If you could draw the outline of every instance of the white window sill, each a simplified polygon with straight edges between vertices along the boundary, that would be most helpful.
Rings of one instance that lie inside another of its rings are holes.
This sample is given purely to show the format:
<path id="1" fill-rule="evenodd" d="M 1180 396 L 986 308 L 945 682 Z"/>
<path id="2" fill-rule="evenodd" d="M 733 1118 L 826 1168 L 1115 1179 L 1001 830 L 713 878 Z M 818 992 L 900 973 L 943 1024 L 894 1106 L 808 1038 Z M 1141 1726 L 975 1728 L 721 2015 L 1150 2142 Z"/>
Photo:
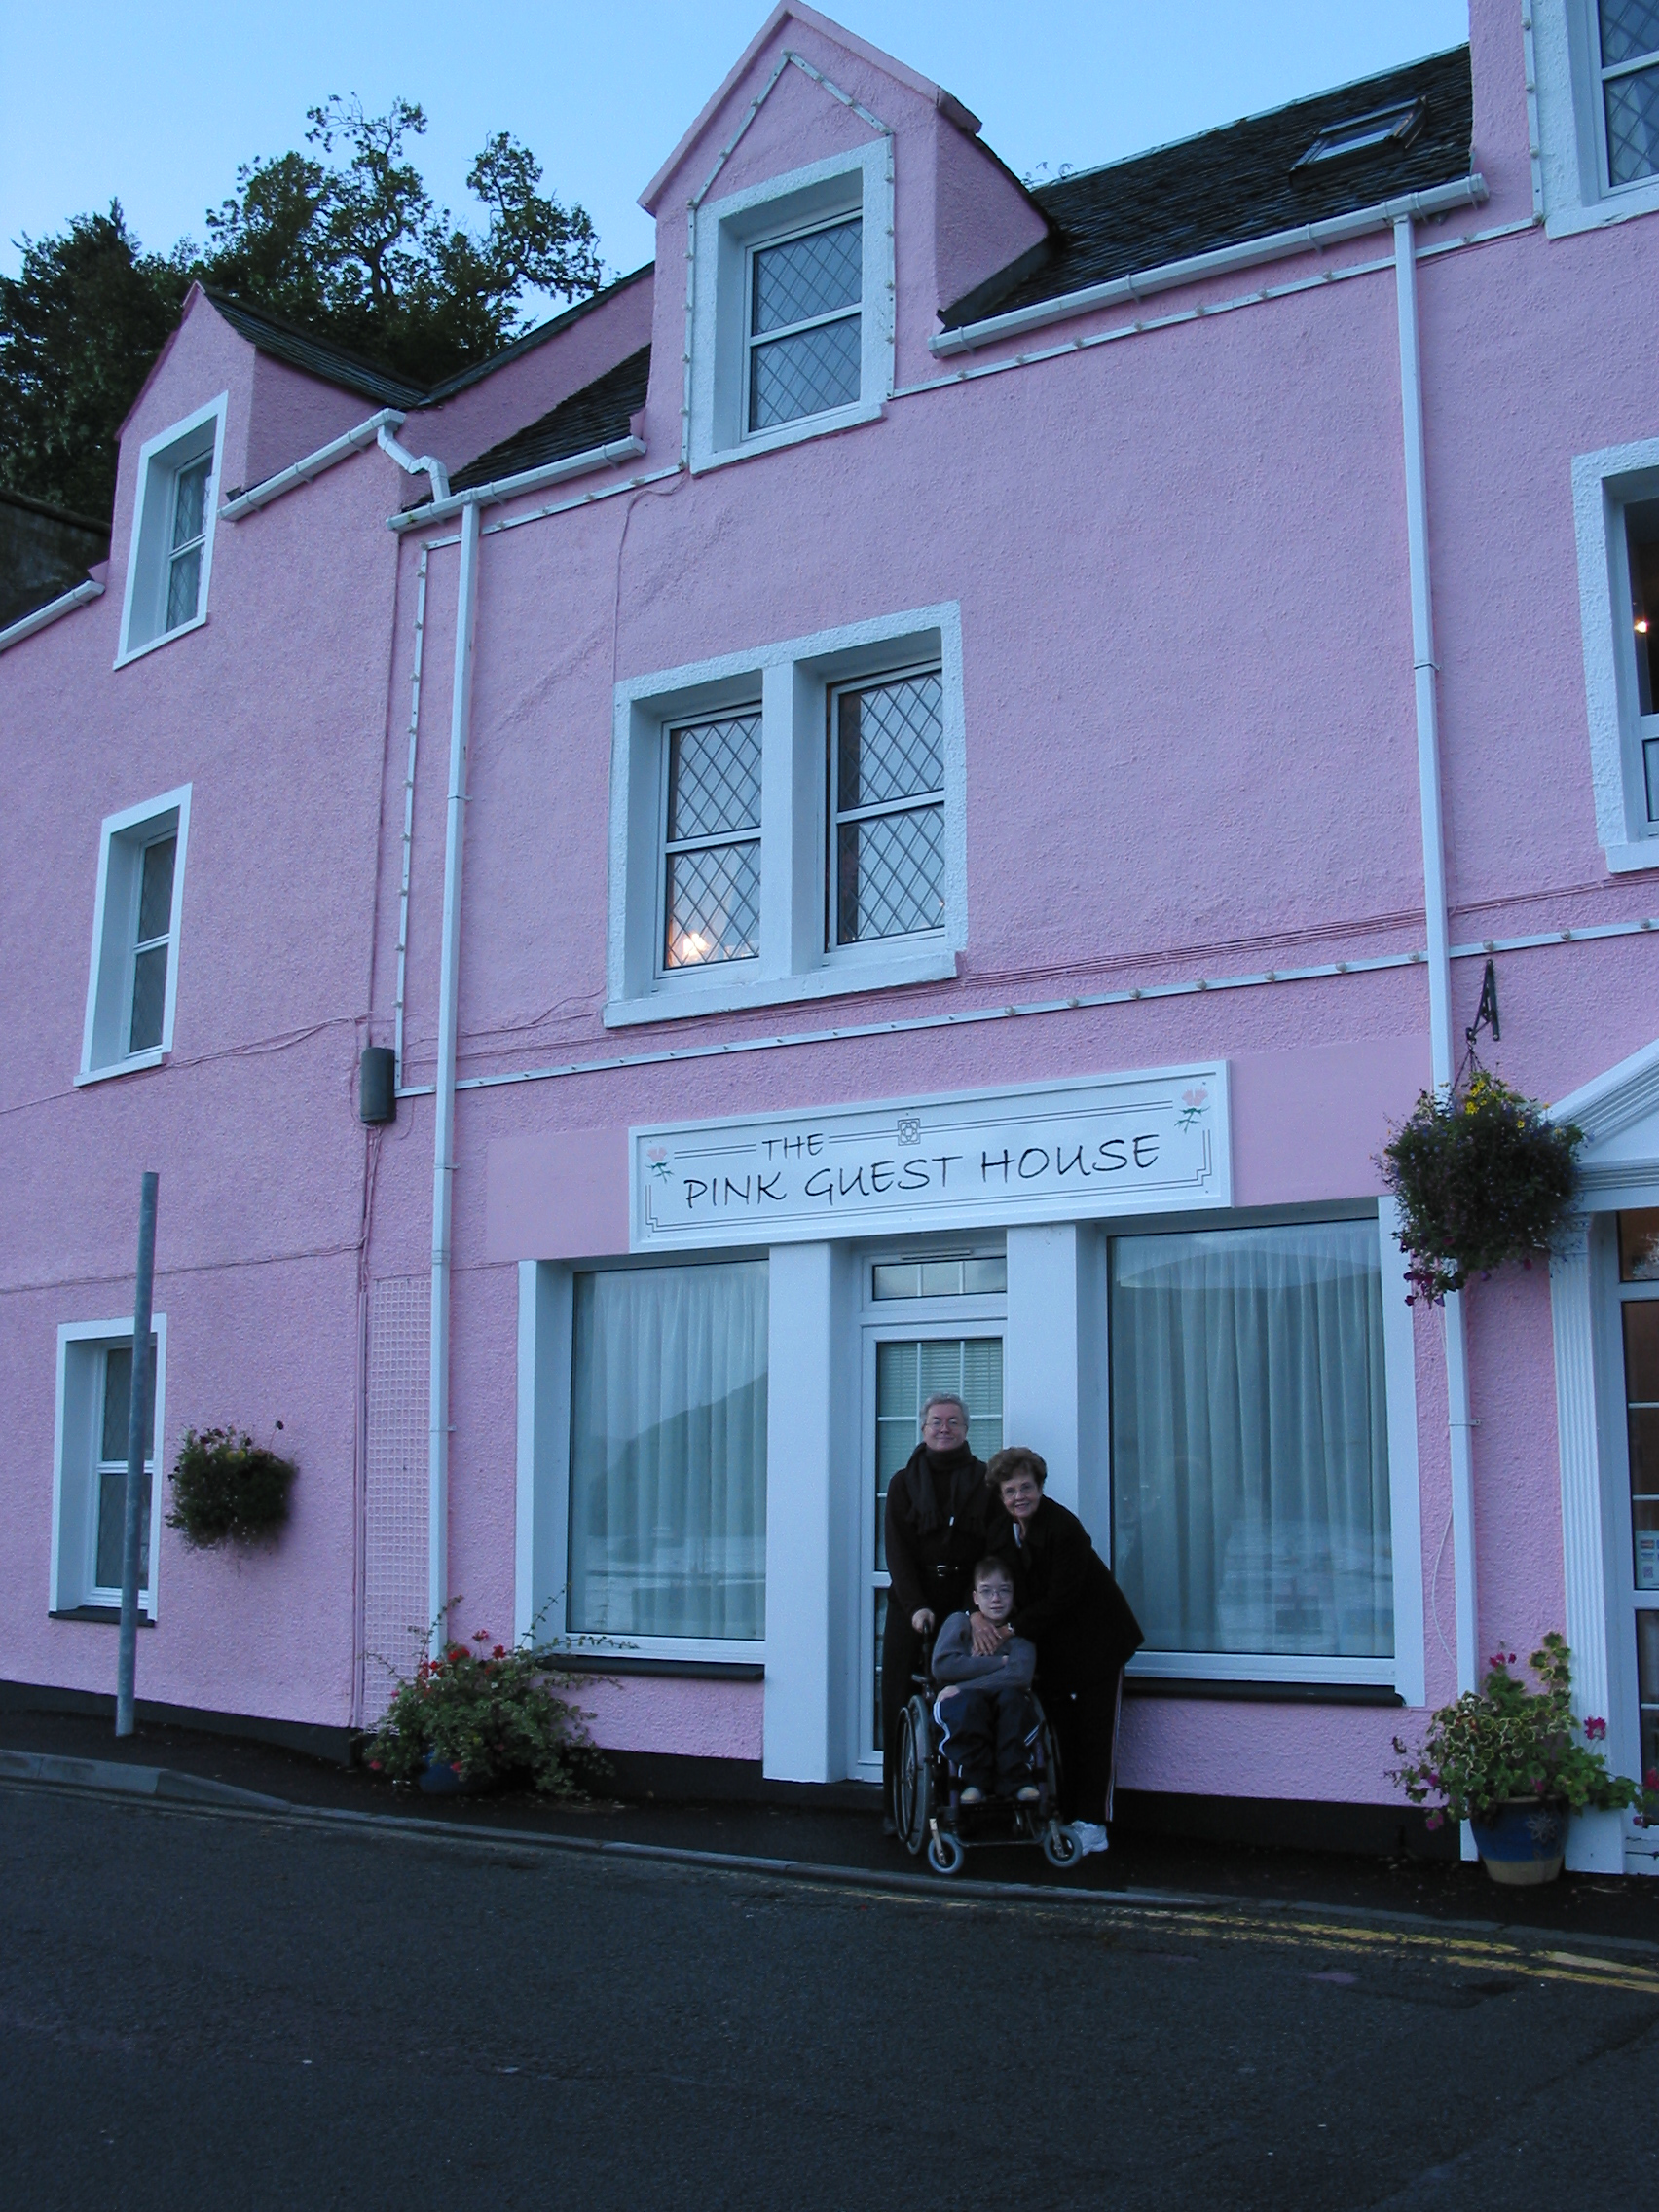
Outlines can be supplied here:
<path id="1" fill-rule="evenodd" d="M 720 1640 L 614 1635 L 595 1630 L 552 1639 L 542 1648 L 549 1654 L 569 1663 L 571 1670 L 604 1677 L 608 1662 L 625 1669 L 629 1662 L 641 1660 L 763 1667 L 766 1655 L 765 1641 Z"/>
<path id="2" fill-rule="evenodd" d="M 695 453 L 690 466 L 695 475 L 812 439 L 882 419 L 886 409 L 883 401 L 862 402 L 793 421 L 765 431 L 746 435 L 738 446 Z"/>
<path id="3" fill-rule="evenodd" d="M 1587 203 L 1579 202 L 1550 209 L 1545 222 L 1546 235 L 1553 239 L 1604 228 L 1659 211 L 1659 176 L 1609 191 L 1606 196 Z"/>
<path id="4" fill-rule="evenodd" d="M 1302 1683 L 1348 1683 L 1393 1687 L 1398 1670 L 1394 1658 L 1302 1657 L 1289 1655 L 1151 1651 L 1143 1649 L 1129 1662 L 1126 1672 L 1130 1677 L 1197 1680 Z"/>
<path id="5" fill-rule="evenodd" d="M 172 643 L 189 633 L 206 625 L 207 616 L 204 610 L 190 621 L 165 632 L 142 645 L 121 652 L 112 666 L 118 670 Z"/>
<path id="6" fill-rule="evenodd" d="M 608 1029 L 826 999 L 919 983 L 955 979 L 958 956 L 951 950 L 930 946 L 926 949 L 870 960 L 847 960 L 795 976 L 742 981 L 734 979 L 670 979 L 646 997 L 608 1003 L 602 1018 Z"/>
<path id="7" fill-rule="evenodd" d="M 167 1056 L 167 1049 L 164 1047 L 130 1056 L 118 1062 L 97 1068 L 82 1071 L 74 1079 L 75 1088 L 83 1087 L 162 1065 Z"/>
<path id="8" fill-rule="evenodd" d="M 1659 837 L 1651 837 L 1641 841 L 1604 848 L 1608 873 L 1619 874 L 1659 868 Z"/>

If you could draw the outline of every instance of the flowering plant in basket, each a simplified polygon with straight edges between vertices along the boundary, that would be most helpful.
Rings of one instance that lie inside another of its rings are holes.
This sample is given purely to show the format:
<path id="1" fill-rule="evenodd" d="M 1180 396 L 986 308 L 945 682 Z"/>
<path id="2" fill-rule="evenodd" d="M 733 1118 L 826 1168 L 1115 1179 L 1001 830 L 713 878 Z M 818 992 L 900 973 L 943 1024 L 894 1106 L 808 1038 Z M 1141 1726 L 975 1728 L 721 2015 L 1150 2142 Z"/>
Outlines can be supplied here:
<path id="1" fill-rule="evenodd" d="M 171 1475 L 172 1504 L 166 1525 L 182 1532 L 189 1546 L 200 1549 L 228 1540 L 247 1545 L 275 1535 L 288 1518 L 290 1489 L 297 1471 L 294 1463 L 269 1447 L 256 1444 L 249 1434 L 227 1428 L 211 1428 L 202 1432 L 186 1429 Z"/>
<path id="2" fill-rule="evenodd" d="M 1509 1671 L 1516 1654 L 1493 1654 L 1483 1686 L 1434 1713 L 1423 1745 L 1415 1752 L 1397 1736 L 1392 1747 L 1405 1763 L 1390 1773 L 1415 1804 L 1440 1799 L 1427 1818 L 1431 1828 L 1446 1820 L 1493 1821 L 1506 1803 L 1528 1799 L 1573 1810 L 1621 1808 L 1641 1803 L 1642 1819 L 1659 1818 L 1659 1775 L 1649 1788 L 1609 1772 L 1604 1751 L 1595 1748 L 1605 1736 L 1605 1719 L 1577 1720 L 1570 1706 L 1570 1652 L 1560 1633 L 1551 1631 L 1528 1663 L 1542 1686 L 1534 1692 Z"/>
<path id="3" fill-rule="evenodd" d="M 446 1641 L 435 1655 L 422 1658 L 412 1677 L 400 1677 L 392 1701 L 362 1755 L 369 1769 L 401 1784 L 417 1781 L 428 1763 L 445 1763 L 475 1786 L 526 1780 L 543 1793 L 576 1795 L 603 1763 L 585 1729 L 585 1716 L 548 1685 L 545 1655 L 530 1641 L 510 1651 L 480 1629 L 469 1641 Z M 580 1678 L 566 1677 L 567 1687 L 580 1687 Z"/>
<path id="4" fill-rule="evenodd" d="M 1442 1098 L 1426 1090 L 1384 1148 L 1377 1163 L 1400 1205 L 1400 1242 L 1407 1256 L 1412 1295 L 1435 1304 L 1469 1279 L 1551 1245 L 1577 1187 L 1576 1154 L 1584 1133 L 1572 1124 L 1554 1124 L 1538 1105 L 1478 1066 L 1466 1082 Z"/>

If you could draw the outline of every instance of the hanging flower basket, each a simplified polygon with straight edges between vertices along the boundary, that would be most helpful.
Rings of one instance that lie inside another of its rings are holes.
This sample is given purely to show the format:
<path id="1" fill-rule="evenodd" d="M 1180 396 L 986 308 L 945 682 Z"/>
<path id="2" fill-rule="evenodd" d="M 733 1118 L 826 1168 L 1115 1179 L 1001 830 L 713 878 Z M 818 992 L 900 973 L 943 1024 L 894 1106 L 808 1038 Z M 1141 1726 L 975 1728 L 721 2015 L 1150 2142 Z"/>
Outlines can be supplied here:
<path id="1" fill-rule="evenodd" d="M 1424 1091 L 1409 1119 L 1395 1130 L 1378 1161 L 1385 1182 L 1401 1207 L 1399 1238 L 1407 1257 L 1411 1297 L 1437 1303 L 1477 1275 L 1549 1248 L 1558 1235 L 1577 1187 L 1576 1156 L 1584 1134 L 1575 1125 L 1552 1124 L 1541 1107 L 1480 1068 L 1443 1098 Z"/>
<path id="2" fill-rule="evenodd" d="M 248 1545 L 274 1536 L 289 1518 L 289 1492 L 297 1471 L 294 1463 L 242 1432 L 218 1427 L 199 1433 L 187 1428 L 171 1477 L 173 1503 L 166 1525 L 180 1531 L 192 1548 L 204 1548 L 228 1541 Z"/>

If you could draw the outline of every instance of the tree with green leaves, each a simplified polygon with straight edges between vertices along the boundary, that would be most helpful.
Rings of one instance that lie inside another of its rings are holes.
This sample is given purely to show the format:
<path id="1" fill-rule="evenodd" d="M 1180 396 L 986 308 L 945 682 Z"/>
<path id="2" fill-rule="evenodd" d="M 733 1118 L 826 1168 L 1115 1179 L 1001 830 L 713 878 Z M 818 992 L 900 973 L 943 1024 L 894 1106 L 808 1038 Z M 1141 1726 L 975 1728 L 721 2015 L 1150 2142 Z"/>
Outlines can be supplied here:
<path id="1" fill-rule="evenodd" d="M 107 215 L 77 216 L 58 236 L 23 242 L 23 267 L 18 278 L 0 277 L 0 484 L 100 517 L 112 507 L 119 428 L 194 279 L 260 307 L 428 387 L 490 356 L 521 330 L 527 292 L 569 298 L 590 295 L 604 279 L 594 228 L 585 210 L 541 192 L 542 170 L 529 150 L 502 131 L 490 137 L 469 170 L 466 184 L 488 212 L 481 233 L 464 228 L 434 203 L 405 147 L 427 129 L 421 106 L 398 99 L 383 117 L 337 96 L 309 112 L 305 148 L 242 166 L 235 192 L 208 215 L 205 248 L 183 240 L 167 256 L 144 252 L 115 203 Z"/>

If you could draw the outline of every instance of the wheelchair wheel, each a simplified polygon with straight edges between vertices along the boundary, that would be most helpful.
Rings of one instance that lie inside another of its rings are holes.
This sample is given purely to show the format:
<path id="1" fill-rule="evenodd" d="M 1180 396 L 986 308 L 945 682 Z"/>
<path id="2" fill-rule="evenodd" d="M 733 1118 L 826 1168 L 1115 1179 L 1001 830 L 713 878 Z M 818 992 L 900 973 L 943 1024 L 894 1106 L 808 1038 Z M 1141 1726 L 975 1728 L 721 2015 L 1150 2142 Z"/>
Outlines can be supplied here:
<path id="1" fill-rule="evenodd" d="M 909 1701 L 899 1717 L 895 1780 L 895 1825 L 900 1838 L 912 1856 L 920 1855 L 928 1841 L 933 1803 L 932 1723 L 924 1702 L 917 1696 Z"/>
<path id="2" fill-rule="evenodd" d="M 941 1875 L 949 1876 L 961 1871 L 966 1856 L 965 1848 L 957 1836 L 949 1830 L 936 1829 L 928 1839 L 927 1856 L 929 1864 Z"/>
<path id="3" fill-rule="evenodd" d="M 1054 1867 L 1063 1868 L 1076 1862 L 1079 1856 L 1078 1846 L 1069 1829 L 1056 1819 L 1051 1819 L 1044 1828 L 1041 1839 L 1041 1846 L 1045 1859 Z"/>

